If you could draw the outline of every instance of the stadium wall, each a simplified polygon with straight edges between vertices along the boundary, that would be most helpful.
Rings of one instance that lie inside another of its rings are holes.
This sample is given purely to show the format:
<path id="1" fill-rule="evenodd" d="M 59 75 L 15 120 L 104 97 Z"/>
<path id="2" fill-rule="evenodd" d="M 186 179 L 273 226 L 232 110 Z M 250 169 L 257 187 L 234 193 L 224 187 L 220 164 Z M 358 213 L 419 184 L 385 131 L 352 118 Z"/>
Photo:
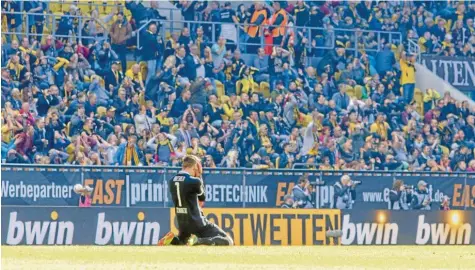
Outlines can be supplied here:
<path id="1" fill-rule="evenodd" d="M 412 211 L 408 212 L 381 210 L 375 211 L 350 210 L 346 211 L 322 209 L 258 209 L 254 208 L 242 209 L 205 208 L 204 213 L 210 221 L 217 224 L 233 238 L 236 245 L 254 246 L 269 245 L 443 245 L 475 245 L 472 225 L 475 224 L 475 214 L 471 211 L 434 211 L 430 212 Z M 2 206 L 1 245 L 156 245 L 159 239 L 169 230 L 176 231 L 174 210 L 166 208 L 145 208 L 141 209 L 120 207 L 112 208 L 99 207 L 95 208 L 14 206 Z M 342 230 L 343 234 L 341 238 L 326 237 L 327 230 Z"/>
<path id="2" fill-rule="evenodd" d="M 419 180 L 427 181 L 432 201 L 432 209 L 439 210 L 439 202 L 446 196 L 450 197 L 450 209 L 475 210 L 475 174 L 438 173 L 374 172 L 348 172 L 304 170 L 269 170 L 263 171 L 231 169 L 205 169 L 204 177 L 207 207 L 220 208 L 273 208 L 280 207 L 286 194 L 290 194 L 299 177 L 306 174 L 311 183 L 322 179 L 325 184 L 321 186 L 316 186 L 313 201 L 314 207 L 318 209 L 328 209 L 333 205 L 334 185 L 344 173 L 363 183 L 356 188 L 355 209 L 374 210 L 390 209 L 389 192 L 395 179 L 402 179 L 406 185 L 416 185 Z M 3 165 L 1 175 L 2 205 L 68 206 L 77 206 L 80 198 L 72 190 L 74 185 L 80 183 L 93 187 L 92 199 L 93 207 L 117 207 L 140 208 L 147 207 L 164 208 L 173 206 L 169 198 L 168 181 L 179 170 L 175 168 L 104 167 L 36 166 Z"/>

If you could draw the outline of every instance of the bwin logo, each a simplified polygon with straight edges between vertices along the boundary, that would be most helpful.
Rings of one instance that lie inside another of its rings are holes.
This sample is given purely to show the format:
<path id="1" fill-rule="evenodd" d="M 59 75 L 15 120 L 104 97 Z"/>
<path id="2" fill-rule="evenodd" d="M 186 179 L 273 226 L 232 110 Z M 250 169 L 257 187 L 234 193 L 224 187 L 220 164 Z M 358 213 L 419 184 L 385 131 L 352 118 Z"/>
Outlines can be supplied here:
<path id="1" fill-rule="evenodd" d="M 343 222 L 342 229 L 343 233 L 342 237 L 341 244 L 345 245 L 356 244 L 360 245 L 363 244 L 373 244 L 380 245 L 397 244 L 398 232 L 399 228 L 397 223 L 384 223 L 385 218 L 382 214 L 378 217 L 379 221 L 378 223 L 354 223 L 350 221 L 350 214 L 343 215 Z"/>
<path id="2" fill-rule="evenodd" d="M 470 241 L 472 229 L 471 225 L 468 223 L 459 224 L 460 216 L 456 213 L 452 215 L 451 224 L 445 223 L 425 223 L 425 215 L 419 215 L 418 220 L 417 232 L 416 239 L 415 243 L 419 245 L 434 244 L 443 244 L 441 245 L 449 244 L 453 245 L 454 244 L 470 244 Z"/>
<path id="3" fill-rule="evenodd" d="M 116 222 L 106 221 L 105 217 L 105 213 L 99 213 L 98 216 L 97 226 L 95 240 L 95 244 L 100 245 L 106 245 L 112 242 L 115 245 L 128 245 L 132 244 L 137 245 L 149 245 L 151 244 L 156 245 L 159 239 L 160 226 L 158 222 L 143 222 L 145 215 L 143 212 L 138 212 L 137 219 L 141 222 Z M 132 239 L 134 239 L 133 244 Z"/>
<path id="4" fill-rule="evenodd" d="M 27 244 L 25 245 L 40 245 L 45 244 L 45 239 L 47 239 L 46 244 L 53 245 L 53 244 L 60 245 L 68 245 L 72 244 L 74 232 L 74 224 L 70 221 L 64 221 L 56 222 L 59 216 L 56 211 L 52 211 L 50 216 L 52 221 L 25 221 L 17 220 L 17 212 L 11 212 L 10 215 L 6 243 L 9 245 Z"/>

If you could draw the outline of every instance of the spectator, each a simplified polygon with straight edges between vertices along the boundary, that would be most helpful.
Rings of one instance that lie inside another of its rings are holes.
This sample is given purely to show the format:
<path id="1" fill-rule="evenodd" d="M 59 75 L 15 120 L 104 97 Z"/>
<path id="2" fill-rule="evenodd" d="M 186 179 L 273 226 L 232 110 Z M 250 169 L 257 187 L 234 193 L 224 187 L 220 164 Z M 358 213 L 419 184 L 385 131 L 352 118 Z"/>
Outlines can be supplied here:
<path id="1" fill-rule="evenodd" d="M 156 121 L 155 115 L 155 111 L 151 109 L 151 117 L 147 116 L 148 111 L 146 106 L 142 105 L 138 114 L 134 116 L 135 125 L 138 134 L 141 134 L 143 130 L 151 130 L 152 126 Z"/>
<path id="2" fill-rule="evenodd" d="M 376 56 L 376 69 L 380 76 L 384 76 L 388 71 L 392 71 L 393 70 L 393 66 L 395 63 L 395 58 L 394 54 L 391 50 L 391 44 L 389 43 L 384 46 L 384 47 L 383 51 L 378 52 Z"/>
<path id="3" fill-rule="evenodd" d="M 21 2 L 19 1 L 5 1 L 1 3 L 2 7 L 2 11 L 4 12 L 6 11 L 15 12 L 18 14 L 7 14 L 6 16 L 9 32 L 13 32 L 22 33 L 23 24 L 22 23 L 23 19 L 21 18 L 24 17 L 20 13 L 22 12 L 21 7 Z M 6 34 L 7 42 L 11 42 L 11 36 Z M 18 41 L 21 39 L 21 35 L 16 35 Z"/>
<path id="4" fill-rule="evenodd" d="M 32 30 L 33 26 L 35 26 L 36 32 L 37 34 L 41 34 L 43 33 L 44 21 L 44 15 L 28 15 L 29 17 L 28 24 L 28 32 L 32 34 Z M 25 11 L 32 14 L 43 14 L 46 4 L 41 2 L 42 1 L 35 0 L 31 0 L 33 1 L 25 1 L 24 6 Z M 41 35 L 37 35 L 36 38 L 39 43 L 41 40 Z"/>
<path id="5" fill-rule="evenodd" d="M 188 102 L 191 96 L 191 92 L 189 91 L 184 91 L 181 97 L 175 100 L 175 101 L 172 106 L 171 110 L 169 114 L 171 117 L 178 118 L 184 115 L 185 111 L 189 110 L 189 102 Z"/>
<path id="6" fill-rule="evenodd" d="M 403 52 L 401 56 L 400 64 L 401 68 L 401 82 L 403 89 L 403 93 L 405 100 L 408 104 L 412 103 L 414 97 L 415 81 L 415 69 L 414 64 L 415 60 L 415 56 L 411 55 L 407 55 L 407 53 Z"/>
<path id="7" fill-rule="evenodd" d="M 346 91 L 347 86 L 343 84 L 340 84 L 339 87 L 339 92 L 334 94 L 332 98 L 332 99 L 335 103 L 337 111 L 342 112 L 346 111 L 350 103 L 350 99 Z"/>
<path id="8" fill-rule="evenodd" d="M 127 40 L 132 37 L 132 27 L 124 17 L 123 11 L 117 14 L 117 20 L 113 24 L 110 30 L 112 49 L 118 54 L 121 64 L 122 71 L 126 71 L 126 55 L 127 51 L 126 44 Z"/>
<path id="9" fill-rule="evenodd" d="M 36 152 L 42 154 L 46 154 L 52 147 L 52 145 L 54 133 L 51 127 L 49 126 L 45 128 L 45 120 L 40 118 L 36 120 L 36 124 L 33 141 L 34 139 L 34 144 L 36 147 Z"/>
<path id="10" fill-rule="evenodd" d="M 188 86 L 192 83 L 189 82 L 193 80 L 196 78 L 196 67 L 192 57 L 188 56 L 185 49 L 182 45 L 177 51 L 177 54 L 175 55 L 176 63 L 175 67 L 177 68 L 178 81 L 180 85 L 184 86 Z"/>
<path id="11" fill-rule="evenodd" d="M 264 49 L 260 48 L 259 47 L 257 54 L 257 58 L 255 58 L 253 62 L 253 68 L 254 66 L 257 70 L 256 75 L 255 74 L 254 78 L 256 82 L 269 81 L 269 77 L 268 70 L 269 68 L 268 59 L 265 55 Z"/>
<path id="12" fill-rule="evenodd" d="M 388 139 L 389 131 L 389 125 L 386 121 L 385 123 L 385 118 L 384 114 L 380 113 L 379 113 L 377 117 L 375 122 L 371 125 L 370 132 L 378 134 L 382 140 L 384 140 Z"/>
<path id="13" fill-rule="evenodd" d="M 146 82 L 148 82 L 156 73 L 157 61 L 160 55 L 160 47 L 159 40 L 157 36 L 157 25 L 153 23 L 149 25 L 148 30 L 144 33 L 143 38 L 142 60 L 147 61 L 147 75 Z"/>
<path id="14" fill-rule="evenodd" d="M 235 44 L 237 41 L 237 30 L 235 24 L 235 23 L 239 23 L 239 21 L 236 15 L 236 12 L 232 9 L 231 2 L 225 2 L 224 7 L 220 10 L 219 15 L 219 22 L 221 22 L 220 29 L 221 27 L 221 33 L 220 35 L 228 42 Z"/>
<path id="15" fill-rule="evenodd" d="M 120 66 L 120 62 L 112 62 L 111 67 L 109 70 L 105 71 L 104 80 L 105 80 L 105 84 L 110 92 L 115 91 L 117 87 L 121 85 L 124 75 L 122 71 L 121 72 L 119 68 Z"/>
<path id="16" fill-rule="evenodd" d="M 39 117 L 40 116 L 45 116 L 50 108 L 56 106 L 60 104 L 60 101 L 58 97 L 50 92 L 57 93 L 58 90 L 56 86 L 52 85 L 50 89 L 47 89 L 43 91 L 43 93 L 38 95 L 37 109 Z"/>
<path id="17" fill-rule="evenodd" d="M 140 87 L 143 91 L 145 88 L 143 81 L 144 79 L 142 73 L 140 69 L 140 65 L 138 64 L 134 64 L 125 74 L 125 76 L 129 78 L 134 86 L 140 86 Z"/>
<path id="18" fill-rule="evenodd" d="M 159 133 L 153 137 L 147 142 L 147 146 L 155 151 L 155 161 L 160 162 L 164 164 L 169 164 L 174 156 L 175 154 L 175 146 L 177 139 L 176 137 L 170 134 Z"/>
<path id="19" fill-rule="evenodd" d="M 415 79 L 414 59 L 407 52 L 409 39 L 419 42 L 423 52 L 430 54 L 470 56 L 474 51 L 473 5 L 462 12 L 468 4 L 458 3 L 456 9 L 444 9 L 442 14 L 433 13 L 432 7 L 416 4 L 416 8 L 403 7 L 396 3 L 318 3 L 299 1 L 293 6 L 283 2 L 275 3 L 272 10 L 262 3 L 254 3 L 250 9 L 245 3 L 235 12 L 227 2 L 221 8 L 219 2 L 202 2 L 176 2 L 188 21 L 224 22 L 223 26 L 216 24 L 215 31 L 203 23 L 187 23 L 180 34 L 171 32 L 165 43 L 157 36 L 159 25 L 148 26 L 138 33 L 142 49 L 135 55 L 148 62 L 147 67 L 131 60 L 129 71 L 125 69 L 125 60 L 133 58 L 126 46 L 132 44 L 133 28 L 144 26 L 147 20 L 158 18 L 156 2 L 148 8 L 142 4 L 128 1 L 126 7 L 132 14 L 131 24 L 120 11 L 110 30 L 111 43 L 102 40 L 99 28 L 90 22 L 76 26 L 71 15 L 81 15 L 74 5 L 61 17 L 58 29 L 53 35 L 46 35 L 41 45 L 26 38 L 11 41 L 3 47 L 2 70 L 2 154 L 8 161 L 26 163 L 101 165 L 106 164 L 179 165 L 182 157 L 188 153 L 202 156 L 210 166 L 244 166 L 254 168 L 292 167 L 296 163 L 308 163 L 309 168 L 370 170 L 375 169 L 391 169 L 436 171 L 447 170 L 465 171 L 470 169 L 475 141 L 473 133 L 473 113 L 467 101 L 456 101 L 449 94 L 441 98 L 436 89 L 424 90 L 424 105 L 414 99 Z M 259 52 L 254 58 L 241 57 L 242 45 L 238 51 L 231 42 L 238 41 L 238 30 L 241 43 L 249 38 L 251 52 Z M 394 34 L 364 32 L 374 28 L 403 33 L 405 38 L 400 50 L 392 52 L 400 43 Z M 283 26 L 293 23 L 300 27 L 321 27 L 325 29 L 288 29 L 280 42 Z M 32 148 L 23 139 L 30 126 L 34 127 Z M 309 56 L 324 56 L 314 69 L 307 61 Z M 132 151 L 120 146 L 133 136 L 137 137 Z M 30 26 L 44 20 L 41 12 L 31 15 Z M 15 1 L 2 3 L 2 8 L 15 6 Z M 27 161 L 16 149 L 26 149 Z M 236 21 L 247 22 L 249 27 L 236 26 Z M 270 94 L 260 87 L 268 81 Z M 273 26 L 262 25 L 267 18 L 271 19 Z M 95 37 L 94 43 L 86 41 L 85 35 Z M 5 24 L 15 25 L 10 14 Z M 68 38 L 57 37 L 58 32 L 72 36 Z M 341 32 L 335 28 L 356 29 Z M 97 19 L 97 12 L 93 11 L 90 16 Z M 146 145 L 154 137 L 152 148 Z M 357 58 L 353 52 L 353 48 L 358 48 Z M 43 137 L 47 137 L 49 142 L 45 146 Z M 81 32 L 83 40 L 75 38 Z M 266 44 L 261 48 L 261 37 Z M 400 70 L 394 63 L 399 60 Z M 140 160 L 135 162 L 135 152 Z"/>
<path id="20" fill-rule="evenodd" d="M 17 138 L 18 142 L 16 145 L 16 152 L 21 155 L 21 157 L 26 163 L 30 163 L 29 161 L 31 160 L 33 153 L 32 151 L 34 146 L 34 141 L 33 143 L 34 135 L 34 127 L 31 125 L 29 125 L 24 132 L 20 133 L 19 137 Z"/>
<path id="21" fill-rule="evenodd" d="M 138 138 L 134 135 L 128 137 L 127 142 L 122 143 L 119 147 L 115 155 L 115 165 L 136 166 L 141 166 L 143 163 L 143 154 L 136 144 L 137 139 Z"/>

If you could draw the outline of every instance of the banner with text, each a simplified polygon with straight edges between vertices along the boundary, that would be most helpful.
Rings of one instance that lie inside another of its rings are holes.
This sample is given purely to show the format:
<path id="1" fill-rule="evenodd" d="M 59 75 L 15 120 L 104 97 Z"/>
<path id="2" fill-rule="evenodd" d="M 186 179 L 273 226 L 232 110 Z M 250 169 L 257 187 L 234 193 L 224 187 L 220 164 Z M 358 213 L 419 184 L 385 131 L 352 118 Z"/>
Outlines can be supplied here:
<path id="1" fill-rule="evenodd" d="M 450 208 L 475 210 L 475 173 L 426 173 L 330 171 L 300 170 L 249 170 L 227 169 L 205 169 L 203 177 L 207 207 L 220 208 L 274 208 L 282 206 L 285 194 L 293 194 L 300 177 L 305 176 L 312 184 L 311 203 L 314 208 L 332 208 L 334 204 L 334 184 L 339 181 L 343 174 L 349 174 L 352 179 L 362 181 L 360 185 L 356 186 L 356 196 L 353 208 L 360 209 L 391 209 L 389 195 L 395 180 L 401 180 L 413 190 L 421 179 L 427 182 L 433 210 L 437 210 L 444 196 L 450 197 Z M 2 165 L 2 199 L 3 205 L 78 206 L 79 197 L 72 191 L 75 184 L 82 183 L 93 188 L 91 196 L 93 206 L 150 207 L 172 207 L 168 183 L 180 170 L 175 168 L 105 167 L 35 166 Z M 324 185 L 312 185 L 318 181 Z"/>
<path id="2" fill-rule="evenodd" d="M 326 237 L 326 231 L 331 230 L 340 230 L 340 210 L 332 210 L 324 209 L 320 210 L 314 209 L 309 210 L 299 209 L 234 209 L 204 208 L 203 210 L 206 217 L 209 221 L 221 227 L 234 241 L 235 245 L 253 246 L 270 245 L 338 245 L 338 239 Z M 174 208 L 170 209 L 172 231 L 177 231 L 177 227 Z"/>
<path id="3" fill-rule="evenodd" d="M 169 209 L 151 209 L 113 208 L 92 208 L 62 207 L 2 206 L 1 217 L 1 244 L 12 245 L 156 245 L 159 239 L 170 230 L 170 222 Z"/>
<path id="4" fill-rule="evenodd" d="M 206 169 L 203 172 L 203 178 L 206 200 L 206 207 L 224 207 L 222 208 L 230 207 L 234 208 L 238 207 L 242 207 L 245 202 L 246 186 L 243 182 L 242 170 L 237 170 L 215 169 L 214 170 Z M 166 177 L 167 181 L 173 178 L 180 170 L 174 169 L 168 169 Z M 169 200 L 166 206 L 173 207 L 173 202 Z M 169 194 L 168 189 L 166 194 Z"/>
<path id="5" fill-rule="evenodd" d="M 129 187 L 127 189 L 130 198 L 130 202 L 128 205 L 131 207 L 165 207 L 169 197 L 168 186 L 168 179 L 166 179 L 166 174 L 164 169 L 142 168 L 136 168 L 132 169 L 126 169 L 126 174 L 128 178 Z"/>
<path id="6" fill-rule="evenodd" d="M 126 178 L 125 169 L 121 168 L 102 168 L 99 167 L 95 168 L 83 168 L 83 183 L 94 189 L 91 196 L 93 206 L 127 206 L 128 194 L 128 188 L 126 184 Z"/>
<path id="7" fill-rule="evenodd" d="M 472 58 L 455 57 L 433 56 L 423 56 L 423 65 L 443 79 L 452 85 L 460 90 L 465 91 L 473 91 L 475 88 L 475 60 Z"/>
<path id="8" fill-rule="evenodd" d="M 316 171 L 297 171 L 293 172 L 289 171 L 246 171 L 246 189 L 248 192 L 246 207 L 280 207 L 284 201 L 284 196 L 287 194 L 292 194 L 292 190 L 298 182 L 299 178 L 305 175 L 310 182 L 316 182 L 320 177 L 320 172 Z M 254 196 L 258 198 L 258 200 L 253 200 Z M 312 196 L 312 201 L 314 200 L 314 196 Z"/>
<path id="9" fill-rule="evenodd" d="M 78 205 L 79 197 L 73 190 L 74 185 L 82 182 L 81 175 L 81 168 L 61 167 L 38 167 L 8 166 L 2 165 L 1 175 L 2 205 Z"/>
<path id="10" fill-rule="evenodd" d="M 408 187 L 407 192 L 413 192 L 419 181 L 423 180 L 428 184 L 427 188 L 431 199 L 431 209 L 438 210 L 442 199 L 447 195 L 450 199 L 450 209 L 475 209 L 475 179 L 467 181 L 467 175 L 463 174 L 433 173 L 385 173 L 373 172 L 369 173 L 353 172 L 344 172 L 348 175 L 354 180 L 363 182 L 355 187 L 356 193 L 355 202 L 353 206 L 354 209 L 391 209 L 391 205 L 389 195 L 395 180 L 402 180 L 404 184 Z M 325 182 L 325 186 L 316 187 L 316 204 L 317 208 L 331 208 L 334 202 L 334 184 L 342 178 L 343 172 L 322 172 L 322 178 Z"/>
<path id="11" fill-rule="evenodd" d="M 471 211 L 454 210 L 448 211 L 393 211 L 383 210 L 377 211 L 355 210 L 345 210 L 341 212 L 342 226 L 342 231 L 341 244 L 344 245 L 475 245 L 475 234 L 472 226 L 475 226 L 475 213 Z"/>
<path id="12" fill-rule="evenodd" d="M 444 211 L 412 211 L 408 212 L 384 210 L 349 210 L 307 209 L 255 209 L 204 208 L 204 213 L 209 221 L 218 225 L 233 238 L 236 245 L 381 245 L 475 245 L 474 229 L 472 227 L 475 223 L 475 212 L 458 210 Z M 7 206 L 1 206 L 1 245 L 156 245 L 159 239 L 170 230 L 177 232 L 174 209 L 164 208 L 160 209 L 152 208 L 137 209 L 120 207 L 110 208 L 102 208 Z M 325 236 L 327 230 L 342 230 L 342 238 L 330 238 Z"/>

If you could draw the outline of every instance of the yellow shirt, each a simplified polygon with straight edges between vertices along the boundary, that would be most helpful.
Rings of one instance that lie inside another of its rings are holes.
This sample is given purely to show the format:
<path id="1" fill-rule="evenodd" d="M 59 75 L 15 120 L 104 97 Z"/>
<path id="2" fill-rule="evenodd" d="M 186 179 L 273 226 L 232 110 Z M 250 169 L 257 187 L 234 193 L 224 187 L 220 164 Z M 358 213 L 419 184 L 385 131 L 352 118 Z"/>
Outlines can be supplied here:
<path id="1" fill-rule="evenodd" d="M 200 157 L 204 157 L 206 155 L 206 151 L 200 147 L 199 146 L 196 150 L 196 152 L 194 152 L 194 149 L 190 147 L 189 149 L 188 147 L 186 151 L 188 155 L 196 155 Z"/>
<path id="2" fill-rule="evenodd" d="M 319 166 L 319 169 L 322 170 L 334 170 L 334 168 L 330 165 L 323 165 L 323 164 Z"/>
<path id="3" fill-rule="evenodd" d="M 389 126 L 386 122 L 380 123 L 379 123 L 376 122 L 371 125 L 370 130 L 371 133 L 375 133 L 381 136 L 382 139 L 385 140 L 388 138 L 388 130 Z"/>
<path id="4" fill-rule="evenodd" d="M 427 51 L 427 49 L 425 45 L 424 45 L 427 41 L 424 37 L 420 37 L 418 41 L 418 45 L 420 46 L 420 52 L 422 53 L 426 53 Z"/>
<path id="5" fill-rule="evenodd" d="M 14 64 L 10 62 L 9 64 L 8 62 L 7 69 L 9 69 L 11 74 L 12 71 L 14 71 L 14 76 L 12 76 L 12 80 L 17 81 L 20 79 L 21 72 L 26 68 L 23 65 L 19 64 Z"/>
<path id="6" fill-rule="evenodd" d="M 8 127 L 9 126 L 3 125 L 1 129 L 2 137 L 2 142 L 9 144 L 11 141 L 12 137 L 12 133 Z"/>
<path id="7" fill-rule="evenodd" d="M 143 81 L 141 72 L 140 71 L 136 74 L 135 75 L 131 69 L 130 69 L 125 73 L 125 77 L 126 76 L 138 82 Z"/>
<path id="8" fill-rule="evenodd" d="M 310 156 L 317 156 L 319 152 L 318 149 L 313 148 L 309 150 L 307 154 Z"/>
<path id="9" fill-rule="evenodd" d="M 358 123 L 354 123 L 350 122 L 348 126 L 348 131 L 351 133 L 355 132 L 357 124 Z"/>
<path id="10" fill-rule="evenodd" d="M 446 48 L 450 48 L 453 47 L 453 44 L 450 42 L 443 41 L 442 44 L 442 49 L 445 50 Z"/>
<path id="11" fill-rule="evenodd" d="M 412 63 L 409 66 L 408 62 L 402 59 L 400 59 L 401 75 L 401 85 L 410 84 L 415 84 L 415 69 Z"/>
<path id="12" fill-rule="evenodd" d="M 433 100 L 437 100 L 441 98 L 440 94 L 436 91 L 432 89 L 430 89 L 424 93 L 423 101 L 425 102 L 429 102 Z"/>
<path id="13" fill-rule="evenodd" d="M 163 126 L 170 126 L 170 119 L 167 117 L 161 117 L 159 113 L 156 117 L 156 118 L 160 123 Z"/>
<path id="14" fill-rule="evenodd" d="M 232 119 L 232 117 L 235 111 L 233 107 L 226 103 L 224 104 L 223 105 L 223 109 L 225 114 L 223 115 L 222 116 L 223 120 L 227 120 Z M 243 114 L 242 109 L 239 109 L 238 111 L 242 116 Z"/>

